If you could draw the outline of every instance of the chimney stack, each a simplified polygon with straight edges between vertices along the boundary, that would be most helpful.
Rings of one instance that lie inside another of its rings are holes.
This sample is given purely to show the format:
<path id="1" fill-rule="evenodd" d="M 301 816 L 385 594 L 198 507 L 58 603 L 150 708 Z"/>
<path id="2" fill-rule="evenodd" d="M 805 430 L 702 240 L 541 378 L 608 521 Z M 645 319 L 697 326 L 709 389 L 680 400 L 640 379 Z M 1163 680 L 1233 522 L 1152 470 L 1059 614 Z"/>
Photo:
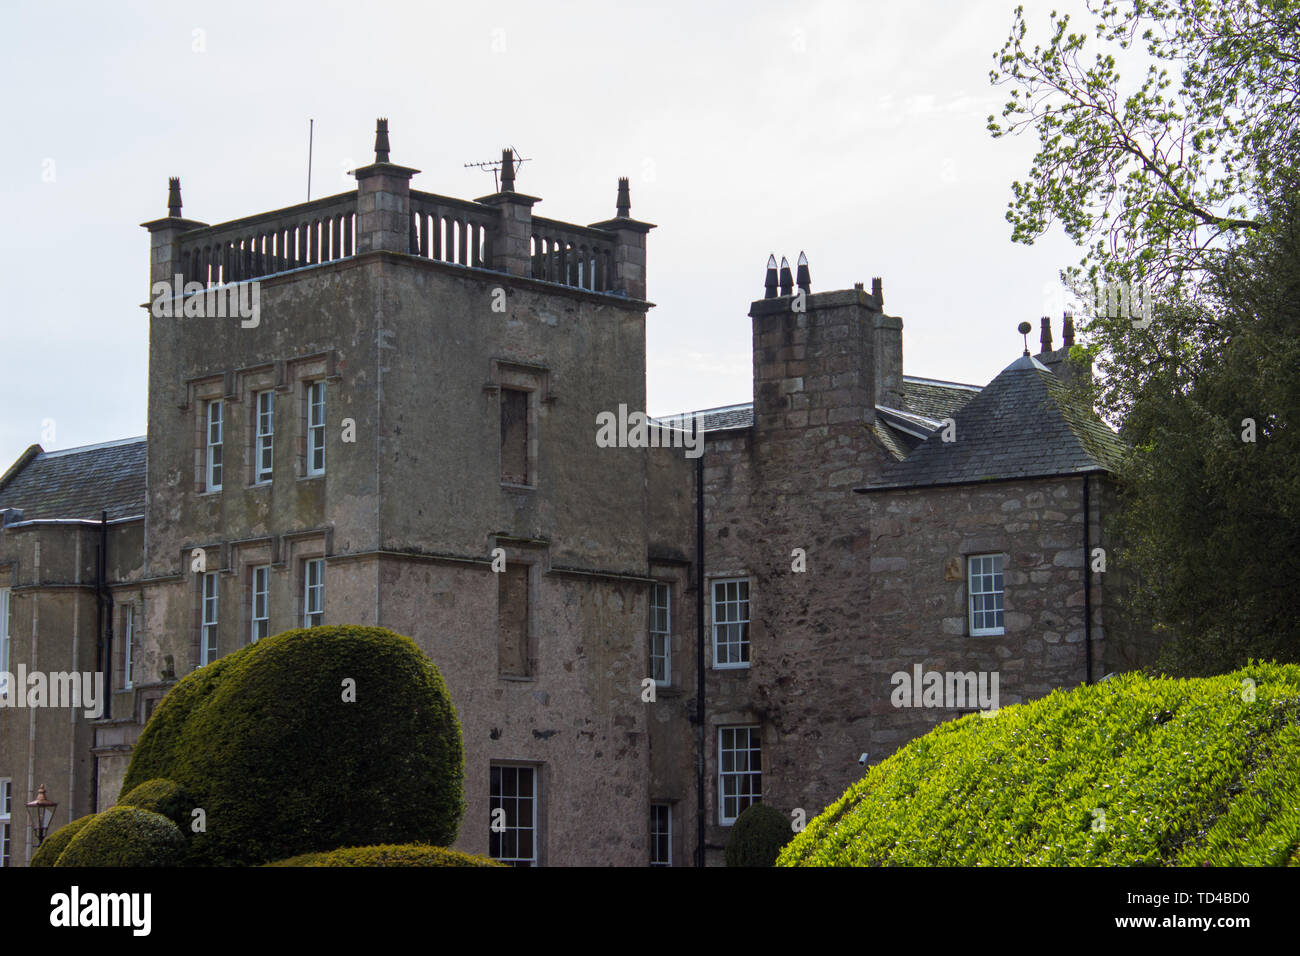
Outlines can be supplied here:
<path id="1" fill-rule="evenodd" d="M 781 296 L 789 296 L 793 294 L 793 279 L 790 267 L 787 258 L 783 256 L 780 264 L 779 283 Z"/>
<path id="2" fill-rule="evenodd" d="M 377 123 L 375 141 L 375 163 L 388 163 L 390 150 L 388 131 L 388 118 L 378 118 Z"/>
<path id="3" fill-rule="evenodd" d="M 1040 354 L 1044 354 L 1052 352 L 1052 335 L 1050 325 L 1050 318 L 1044 315 L 1041 319 L 1040 346 Z"/>
<path id="4" fill-rule="evenodd" d="M 617 218 L 630 218 L 630 189 L 628 177 L 620 177 L 618 183 L 618 188 L 616 204 L 616 212 Z"/>
<path id="5" fill-rule="evenodd" d="M 1065 311 L 1063 319 L 1063 347 L 1068 348 L 1074 346 L 1074 326 L 1072 313 Z"/>
<path id="6" fill-rule="evenodd" d="M 513 150 L 505 147 L 502 151 L 500 192 L 514 192 L 514 187 L 515 175 Z"/>
<path id="7" fill-rule="evenodd" d="M 876 303 L 883 311 L 883 283 L 881 277 L 873 277 L 872 282 L 872 295 L 876 299 Z"/>
<path id="8" fill-rule="evenodd" d="M 810 274 L 808 261 L 805 253 L 801 250 L 797 262 L 797 275 L 796 282 L 799 289 L 806 294 L 811 294 L 810 283 Z"/>
<path id="9" fill-rule="evenodd" d="M 182 204 L 180 182 L 179 177 L 169 177 L 169 184 L 168 207 L 168 216 L 171 218 L 182 218 Z"/>
<path id="10" fill-rule="evenodd" d="M 778 280 L 777 263 L 774 254 L 771 254 L 767 263 L 764 287 L 765 287 L 764 299 L 776 298 L 778 294 Z"/>

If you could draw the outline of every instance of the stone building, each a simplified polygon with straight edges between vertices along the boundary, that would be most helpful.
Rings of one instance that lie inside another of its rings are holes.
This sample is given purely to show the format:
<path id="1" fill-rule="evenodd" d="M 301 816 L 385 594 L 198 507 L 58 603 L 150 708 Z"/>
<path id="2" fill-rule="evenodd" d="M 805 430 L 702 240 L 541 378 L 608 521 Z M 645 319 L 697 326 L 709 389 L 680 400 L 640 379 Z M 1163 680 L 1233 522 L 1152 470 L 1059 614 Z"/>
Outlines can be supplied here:
<path id="1" fill-rule="evenodd" d="M 584 227 L 535 215 L 536 198 L 516 192 L 514 158 L 504 153 L 499 191 L 471 202 L 412 190 L 415 170 L 390 163 L 386 122 L 379 122 L 375 163 L 355 171 L 357 190 L 214 226 L 183 218 L 179 182 L 172 180 L 167 217 L 144 224 L 151 234 L 148 437 L 79 449 L 26 452 L 0 480 L 0 671 L 43 671 L 99 673 L 108 686 L 101 714 L 71 707 L 0 707 L 0 811 L 7 865 L 24 865 L 35 846 L 20 809 L 42 783 L 61 804 L 55 825 L 114 803 L 134 742 L 157 702 L 180 676 L 269 633 L 326 622 L 381 625 L 412 637 L 443 671 L 465 731 L 467 809 L 458 847 L 530 865 L 719 863 L 731 821 L 756 798 L 811 818 L 863 772 L 912 737 L 981 703 L 973 693 L 958 706 L 896 706 L 898 673 L 996 675 L 1002 705 L 1096 678 L 1114 657 L 1106 639 L 1115 588 L 1089 557 L 1106 543 L 1116 437 L 1064 387 L 1065 348 L 1021 356 L 984 389 L 903 375 L 902 320 L 884 313 L 882 285 L 813 294 L 807 273 L 771 275 L 765 297 L 753 303 L 754 402 L 667 419 L 612 447 L 596 438 L 600 417 L 645 409 L 646 224 L 631 217 L 627 180 L 620 181 L 614 218 Z M 507 832 L 490 831 L 491 809 L 507 808 Z"/>

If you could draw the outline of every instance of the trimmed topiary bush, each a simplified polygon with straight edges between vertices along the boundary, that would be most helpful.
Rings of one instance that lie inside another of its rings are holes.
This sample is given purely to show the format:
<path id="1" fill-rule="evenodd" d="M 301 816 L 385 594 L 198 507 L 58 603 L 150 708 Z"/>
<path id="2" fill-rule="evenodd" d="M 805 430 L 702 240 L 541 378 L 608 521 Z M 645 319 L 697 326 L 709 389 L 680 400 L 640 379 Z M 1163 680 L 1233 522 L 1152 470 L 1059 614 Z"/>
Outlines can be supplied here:
<path id="1" fill-rule="evenodd" d="M 784 814 L 767 804 L 755 803 L 743 810 L 732 826 L 725 851 L 726 866 L 731 867 L 773 867 L 781 850 L 793 837 L 791 822 Z"/>
<path id="2" fill-rule="evenodd" d="M 163 815 L 176 824 L 183 834 L 189 832 L 194 804 L 179 784 L 164 778 L 154 778 L 135 787 L 129 792 L 119 798 L 118 805 L 136 807 Z"/>
<path id="3" fill-rule="evenodd" d="M 800 833 L 782 853 L 777 865 L 1110 866 L 1157 865 L 1296 865 L 1300 860 L 1300 665 L 1255 664 L 1223 676 L 1183 680 L 1130 674 L 999 710 L 994 717 L 970 715 L 942 725 L 912 742 L 875 767 Z"/>
<path id="4" fill-rule="evenodd" d="M 503 867 L 501 863 L 486 857 L 468 854 L 448 848 L 421 844 L 404 844 L 346 848 L 325 852 L 304 854 L 265 865 L 269 867 Z"/>
<path id="5" fill-rule="evenodd" d="M 439 671 L 410 639 L 378 627 L 335 626 L 293 630 L 259 641 L 187 676 L 163 699 L 135 747 L 122 789 L 130 790 L 157 776 L 175 781 L 206 814 L 206 831 L 190 835 L 189 862 L 202 865 L 250 865 L 338 847 L 409 843 L 450 844 L 456 839 L 463 810 L 463 747 L 459 722 Z M 354 700 L 345 700 L 347 688 L 354 688 Z"/>
<path id="6" fill-rule="evenodd" d="M 70 822 L 47 836 L 33 855 L 29 867 L 55 867 L 59 857 L 75 835 L 94 818 L 94 815 L 86 815 Z"/>
<path id="7" fill-rule="evenodd" d="M 85 819 L 89 821 L 73 837 L 56 862 L 55 867 L 165 867 L 179 865 L 184 849 L 184 837 L 173 822 L 160 814 L 134 807 L 117 806 Z"/>

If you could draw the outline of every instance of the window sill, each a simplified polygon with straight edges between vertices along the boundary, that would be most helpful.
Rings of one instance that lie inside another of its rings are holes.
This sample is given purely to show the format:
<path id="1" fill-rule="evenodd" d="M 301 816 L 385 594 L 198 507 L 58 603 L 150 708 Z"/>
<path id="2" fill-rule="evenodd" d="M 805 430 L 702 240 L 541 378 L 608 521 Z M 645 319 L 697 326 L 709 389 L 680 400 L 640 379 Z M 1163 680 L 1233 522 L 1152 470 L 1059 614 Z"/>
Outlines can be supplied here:
<path id="1" fill-rule="evenodd" d="M 1005 635 L 1005 628 L 1000 629 L 975 631 L 974 630 L 970 631 L 968 635 L 970 637 L 980 637 L 1003 636 Z"/>
<path id="2" fill-rule="evenodd" d="M 716 664 L 712 665 L 712 669 L 718 671 L 742 671 L 749 670 L 751 666 L 751 662 L 736 664 Z"/>
<path id="3" fill-rule="evenodd" d="M 504 681 L 526 683 L 536 682 L 536 677 L 516 675 L 498 674 L 498 679 Z"/>
<path id="4" fill-rule="evenodd" d="M 503 490 L 518 491 L 536 491 L 538 487 L 534 484 L 522 484 L 502 481 L 500 484 Z"/>

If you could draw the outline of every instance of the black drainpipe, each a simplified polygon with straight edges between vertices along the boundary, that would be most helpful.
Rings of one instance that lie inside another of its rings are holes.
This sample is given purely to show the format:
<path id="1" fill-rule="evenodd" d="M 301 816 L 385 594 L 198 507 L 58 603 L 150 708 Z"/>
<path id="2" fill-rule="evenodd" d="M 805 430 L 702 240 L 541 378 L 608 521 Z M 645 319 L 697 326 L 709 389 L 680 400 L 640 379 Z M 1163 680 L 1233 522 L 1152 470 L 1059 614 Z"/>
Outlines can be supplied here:
<path id="1" fill-rule="evenodd" d="M 1083 513 L 1084 523 L 1083 536 L 1084 604 L 1085 612 L 1084 633 L 1085 655 L 1085 684 L 1092 684 L 1092 641 L 1091 626 L 1092 622 L 1091 601 L 1091 567 L 1089 475 L 1085 473 L 1083 477 Z"/>
<path id="2" fill-rule="evenodd" d="M 102 653 L 100 663 L 104 678 L 105 701 L 103 718 L 111 718 L 113 627 L 113 598 L 107 584 L 107 511 L 101 511 L 98 579 L 97 584 L 101 597 L 100 604 L 103 616 L 103 639 L 100 644 Z"/>
<path id="3" fill-rule="evenodd" d="M 702 422 L 697 422 L 695 427 L 699 430 L 700 454 L 696 461 L 696 475 L 697 491 L 696 514 L 697 527 L 696 544 L 697 592 L 696 610 L 697 614 L 697 653 L 696 658 L 697 678 L 696 720 L 697 728 L 697 836 L 696 867 L 703 867 L 705 863 L 705 703 L 704 600 L 705 577 L 704 572 L 704 504 L 703 487 L 704 483 Z"/>

